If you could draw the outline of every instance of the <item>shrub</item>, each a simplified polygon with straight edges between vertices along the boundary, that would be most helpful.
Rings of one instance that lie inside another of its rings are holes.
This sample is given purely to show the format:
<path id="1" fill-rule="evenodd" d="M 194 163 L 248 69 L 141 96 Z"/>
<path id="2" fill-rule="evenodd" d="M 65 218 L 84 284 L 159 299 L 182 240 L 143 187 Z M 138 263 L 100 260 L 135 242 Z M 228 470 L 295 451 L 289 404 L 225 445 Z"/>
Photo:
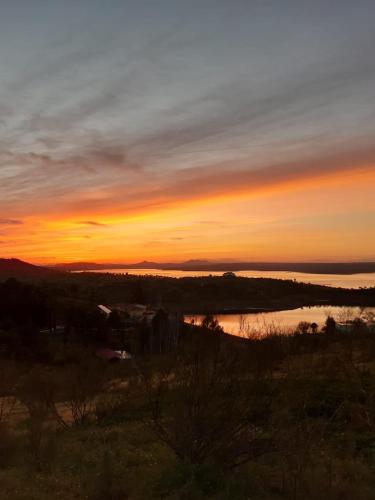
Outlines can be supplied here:
<path id="1" fill-rule="evenodd" d="M 17 395 L 19 399 L 26 407 L 28 414 L 28 418 L 26 422 L 26 433 L 27 447 L 33 464 L 39 470 L 50 467 L 56 453 L 56 449 L 54 435 L 50 433 L 51 421 L 51 417 L 56 418 L 57 412 L 55 405 L 57 386 L 54 372 L 41 368 L 34 368 L 20 380 L 17 389 Z"/>
<path id="2" fill-rule="evenodd" d="M 236 351 L 221 341 L 219 336 L 215 333 L 208 339 L 195 338 L 190 346 L 179 354 L 165 372 L 159 374 L 145 381 L 149 395 L 151 416 L 150 423 L 158 438 L 171 448 L 179 459 L 193 465 L 216 463 L 225 468 L 235 467 L 269 450 L 270 444 L 266 436 L 265 427 L 267 423 L 267 417 L 263 422 L 259 421 L 258 412 L 254 411 L 258 403 L 251 402 L 251 393 L 255 390 L 256 384 L 243 379 Z"/>
<path id="3" fill-rule="evenodd" d="M 108 392 L 103 394 L 102 394 L 96 399 L 94 411 L 97 422 L 102 423 L 111 423 L 123 420 L 128 410 L 129 404 L 129 397 L 127 393 L 121 392 Z"/>
<path id="4" fill-rule="evenodd" d="M 125 500 L 128 496 L 120 483 L 115 476 L 114 471 L 114 464 L 111 456 L 107 451 L 103 457 L 100 467 L 99 473 L 92 487 L 92 491 L 88 495 L 89 500 Z"/>
<path id="5" fill-rule="evenodd" d="M 9 465 L 14 454 L 15 450 L 15 443 L 14 438 L 11 433 L 8 426 L 3 422 L 0 425 L 0 468 L 4 468 Z"/>
<path id="6" fill-rule="evenodd" d="M 81 425 L 88 422 L 89 418 L 94 412 L 96 399 L 98 395 L 104 388 L 104 379 L 103 366 L 95 360 L 90 359 L 82 362 L 83 363 L 73 365 L 70 369 L 65 371 L 59 380 L 59 387 L 60 397 L 66 409 L 68 409 L 73 423 L 77 425 Z M 69 425 L 69 422 L 64 421 L 65 425 Z"/>
<path id="7" fill-rule="evenodd" d="M 14 366 L 4 362 L 5 361 L 1 361 L 0 368 L 0 423 L 4 421 L 8 420 L 12 413 L 15 405 L 16 404 L 15 389 L 18 377 L 18 373 Z"/>

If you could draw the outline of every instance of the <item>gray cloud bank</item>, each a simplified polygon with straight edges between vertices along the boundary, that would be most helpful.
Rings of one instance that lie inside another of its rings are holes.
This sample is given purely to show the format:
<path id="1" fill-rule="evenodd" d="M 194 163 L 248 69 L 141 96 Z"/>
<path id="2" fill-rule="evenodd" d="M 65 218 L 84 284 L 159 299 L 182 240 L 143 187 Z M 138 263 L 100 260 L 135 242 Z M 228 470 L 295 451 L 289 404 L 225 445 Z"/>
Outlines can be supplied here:
<path id="1" fill-rule="evenodd" d="M 230 2 L 207 2 L 214 10 L 195 2 L 189 7 L 166 1 L 157 4 L 114 1 L 108 12 L 97 2 L 91 2 L 90 17 L 93 29 L 80 30 L 85 23 L 83 4 L 78 10 L 76 24 L 69 20 L 73 3 L 67 2 L 61 20 L 53 10 L 39 11 L 37 1 L 28 32 L 18 32 L 22 26 L 14 25 L 13 30 L 5 29 L 5 18 L 16 19 L 14 7 L 6 7 L 0 25 L 0 57 L 7 63 L 0 92 L 0 213 L 11 213 L 10 221 L 29 213 L 94 207 L 98 209 L 155 206 L 162 203 L 250 186 L 256 187 L 336 171 L 369 167 L 374 164 L 375 111 L 373 107 L 375 88 L 374 29 L 375 4 L 369 1 L 351 2 L 293 2 Z M 88 219 L 87 225 L 100 224 Z M 152 18 L 146 14 L 151 7 Z"/>

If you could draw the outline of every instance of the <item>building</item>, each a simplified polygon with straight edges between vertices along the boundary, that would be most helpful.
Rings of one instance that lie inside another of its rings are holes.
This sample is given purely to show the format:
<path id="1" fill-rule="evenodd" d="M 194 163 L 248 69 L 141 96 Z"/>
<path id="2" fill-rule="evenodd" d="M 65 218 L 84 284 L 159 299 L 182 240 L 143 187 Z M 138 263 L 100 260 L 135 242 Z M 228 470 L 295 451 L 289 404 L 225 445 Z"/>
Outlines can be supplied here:
<path id="1" fill-rule="evenodd" d="M 126 351 L 115 351 L 108 348 L 102 348 L 96 350 L 96 355 L 100 358 L 106 361 L 112 362 L 116 362 L 126 360 L 132 359 L 132 358 L 131 354 Z"/>
<path id="2" fill-rule="evenodd" d="M 107 307 L 103 305 L 98 305 L 99 310 L 104 313 L 107 317 L 112 313 L 111 309 L 110 309 Z"/>

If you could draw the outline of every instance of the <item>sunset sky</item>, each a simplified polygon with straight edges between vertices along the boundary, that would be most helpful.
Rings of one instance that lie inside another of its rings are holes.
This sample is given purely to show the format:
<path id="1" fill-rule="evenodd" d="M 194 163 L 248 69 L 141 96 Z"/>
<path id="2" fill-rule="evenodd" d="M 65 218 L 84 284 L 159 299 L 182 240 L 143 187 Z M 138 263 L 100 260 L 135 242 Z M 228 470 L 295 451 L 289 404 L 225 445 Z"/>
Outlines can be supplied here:
<path id="1" fill-rule="evenodd" d="M 80 260 L 102 262 L 170 261 L 198 258 L 258 261 L 375 260 L 375 1 L 371 0 L 195 0 L 109 0 L 15 0 L 0 3 L 0 257 L 16 257 L 36 263 L 70 262 Z"/>

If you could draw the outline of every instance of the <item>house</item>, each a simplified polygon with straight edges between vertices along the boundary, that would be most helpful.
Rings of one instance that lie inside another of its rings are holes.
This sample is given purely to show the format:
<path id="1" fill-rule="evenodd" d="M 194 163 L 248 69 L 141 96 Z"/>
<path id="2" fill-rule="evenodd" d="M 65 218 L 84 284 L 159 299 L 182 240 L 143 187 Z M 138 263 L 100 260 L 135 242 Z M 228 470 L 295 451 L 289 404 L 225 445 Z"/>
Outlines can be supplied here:
<path id="1" fill-rule="evenodd" d="M 143 318 L 146 320 L 147 324 L 151 324 L 156 314 L 157 313 L 153 310 L 147 310 L 144 314 Z"/>
<path id="2" fill-rule="evenodd" d="M 112 313 L 111 309 L 109 309 L 109 308 L 105 306 L 100 304 L 101 305 L 98 305 L 99 310 L 104 313 L 107 317 Z"/>
<path id="3" fill-rule="evenodd" d="M 154 317 L 156 313 L 153 309 L 146 305 L 140 304 L 129 304 L 123 307 L 123 311 L 127 313 L 131 319 L 137 322 L 140 322 L 145 319 L 147 323 L 150 323 Z"/>
<path id="4" fill-rule="evenodd" d="M 236 278 L 236 274 L 233 272 L 229 271 L 224 273 L 223 272 L 223 277 L 226 278 Z"/>
<path id="5" fill-rule="evenodd" d="M 116 353 L 120 355 L 120 359 L 123 360 L 125 360 L 132 359 L 132 355 L 126 351 L 124 350 L 120 350 L 118 351 L 113 351 Z"/>
<path id="6" fill-rule="evenodd" d="M 132 319 L 137 320 L 141 320 L 146 312 L 147 310 L 147 306 L 142 304 L 130 304 L 125 307 L 126 311 Z"/>
<path id="7" fill-rule="evenodd" d="M 96 355 L 100 358 L 106 361 L 113 362 L 117 362 L 119 361 L 131 359 L 133 357 L 126 351 L 115 351 L 111 349 L 107 348 L 96 349 Z"/>

